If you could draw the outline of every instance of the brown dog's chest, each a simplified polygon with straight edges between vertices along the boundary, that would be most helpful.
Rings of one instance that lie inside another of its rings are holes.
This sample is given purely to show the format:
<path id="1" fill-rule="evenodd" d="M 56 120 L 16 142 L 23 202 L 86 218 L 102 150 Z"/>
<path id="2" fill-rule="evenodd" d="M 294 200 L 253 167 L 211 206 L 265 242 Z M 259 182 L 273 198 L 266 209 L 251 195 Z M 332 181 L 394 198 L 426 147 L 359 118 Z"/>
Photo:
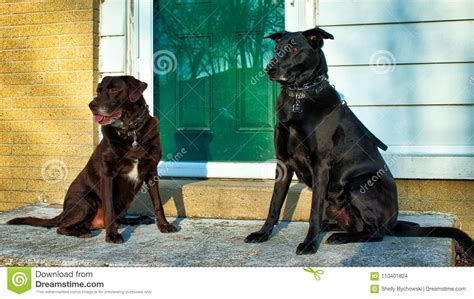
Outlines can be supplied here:
<path id="1" fill-rule="evenodd" d="M 131 182 L 132 183 L 136 183 L 140 182 L 144 180 L 145 172 L 144 174 L 143 163 L 138 159 L 132 159 L 124 161 L 122 166 L 119 170 L 119 175 L 125 178 Z"/>

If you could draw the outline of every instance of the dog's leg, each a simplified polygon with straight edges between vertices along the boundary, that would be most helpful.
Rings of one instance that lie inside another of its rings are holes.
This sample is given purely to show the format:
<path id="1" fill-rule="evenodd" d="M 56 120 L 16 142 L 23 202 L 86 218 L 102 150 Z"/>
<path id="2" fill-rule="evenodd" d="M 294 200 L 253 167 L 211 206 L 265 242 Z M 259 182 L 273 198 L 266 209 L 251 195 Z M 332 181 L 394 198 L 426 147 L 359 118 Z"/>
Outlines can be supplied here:
<path id="1" fill-rule="evenodd" d="M 173 225 L 168 222 L 165 216 L 163 207 L 159 191 L 159 180 L 153 178 L 158 178 L 158 175 L 156 171 L 152 171 L 146 179 L 146 183 L 153 205 L 157 221 L 157 225 L 159 229 L 162 233 L 169 233 L 176 232 L 177 228 Z"/>
<path id="2" fill-rule="evenodd" d="M 64 209 L 58 226 L 57 233 L 63 235 L 79 237 L 89 237 L 92 235 L 91 231 L 85 224 L 86 221 L 91 209 L 92 209 L 86 198 L 78 197 L 80 198 L 74 197 L 76 198 L 68 198 L 65 200 Z M 74 202 L 73 206 L 70 202 Z"/>
<path id="3" fill-rule="evenodd" d="M 254 243 L 267 241 L 272 232 L 274 225 L 278 222 L 283 204 L 288 192 L 292 177 L 293 177 L 293 172 L 287 166 L 287 170 L 282 172 L 277 166 L 276 174 L 276 178 L 275 182 L 270 206 L 267 218 L 264 224 L 260 230 L 256 232 L 252 233 L 246 237 L 245 242 L 250 243 Z M 284 176 L 285 177 L 281 177 L 283 172 Z"/>
<path id="4" fill-rule="evenodd" d="M 101 196 L 102 205 L 104 209 L 105 215 L 106 241 L 106 242 L 117 243 L 123 243 L 124 241 L 123 237 L 118 231 L 118 224 L 116 220 L 117 216 L 116 217 L 113 201 L 113 178 L 105 174 L 101 174 L 100 182 Z"/>
<path id="5" fill-rule="evenodd" d="M 319 165 L 312 167 L 312 174 L 313 179 L 312 184 L 312 199 L 308 233 L 304 241 L 297 246 L 296 254 L 309 254 L 314 253 L 318 250 L 320 234 L 322 230 L 324 199 L 326 198 L 327 188 L 329 180 L 329 172 L 330 168 L 329 164 L 330 160 L 323 160 L 318 163 Z"/>

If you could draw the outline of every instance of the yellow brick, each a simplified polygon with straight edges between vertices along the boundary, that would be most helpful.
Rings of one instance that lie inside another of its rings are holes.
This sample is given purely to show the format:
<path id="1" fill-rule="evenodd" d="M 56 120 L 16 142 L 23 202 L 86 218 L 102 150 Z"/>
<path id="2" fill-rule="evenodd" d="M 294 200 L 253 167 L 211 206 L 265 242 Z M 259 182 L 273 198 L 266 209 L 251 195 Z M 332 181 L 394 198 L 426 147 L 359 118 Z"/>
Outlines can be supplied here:
<path id="1" fill-rule="evenodd" d="M 26 144 L 71 144 L 88 145 L 92 145 L 93 141 L 93 134 L 82 134 L 60 133 L 49 133 L 37 132 L 35 133 L 30 133 L 16 134 L 12 136 L 10 133 L 6 133 L 9 141 L 10 142 L 21 144 L 21 143 Z M 0 132 L 0 141 L 2 136 Z"/>
<path id="2" fill-rule="evenodd" d="M 40 193 L 38 192 L 33 192 L 25 190 L 15 190 L 17 191 L 12 191 L 8 192 L 8 196 L 10 201 L 16 203 L 34 203 L 38 202 Z"/>
<path id="3" fill-rule="evenodd" d="M 39 2 L 17 3 L 9 5 L 9 13 L 14 14 L 27 14 L 37 12 L 59 11 L 62 10 L 71 10 L 75 8 L 73 1 L 67 1 L 61 0 L 63 1 L 47 2 Z"/>
<path id="4" fill-rule="evenodd" d="M 30 96 L 60 96 L 83 95 L 90 95 L 93 88 L 92 82 L 85 82 L 81 84 L 73 84 L 51 85 L 35 85 L 28 88 L 28 92 Z"/>
<path id="5" fill-rule="evenodd" d="M 92 33 L 85 33 L 87 34 L 63 35 L 35 36 L 31 37 L 16 37 L 4 38 L 0 39 L 0 49 L 5 50 L 27 49 L 42 48 L 50 48 L 52 52 L 59 51 L 64 48 L 71 47 L 90 47 L 93 41 Z"/>
<path id="6" fill-rule="evenodd" d="M 66 35 L 45 36 L 35 37 L 31 37 L 24 41 L 24 45 L 29 48 L 59 48 L 58 51 L 62 47 L 89 46 L 92 42 L 92 36 L 89 32 L 88 34 Z"/>
<path id="7" fill-rule="evenodd" d="M 65 107 L 75 107 L 78 109 L 83 109 L 89 112 L 90 113 L 88 106 L 89 102 L 92 100 L 93 96 L 89 96 L 72 96 L 65 98 L 61 97 L 55 98 L 43 98 L 41 103 L 41 107 L 45 108 L 50 107 L 56 107 L 60 108 Z"/>
<path id="8" fill-rule="evenodd" d="M 0 100 L 0 109 L 2 105 L 5 110 L 9 108 L 15 109 L 16 108 L 69 108 L 73 107 L 80 110 L 84 111 L 84 113 L 90 113 L 88 106 L 89 102 L 93 99 L 93 95 L 85 95 L 83 96 L 52 97 L 32 97 L 23 97 L 11 99 L 4 99 Z"/>
<path id="9" fill-rule="evenodd" d="M 5 63 L 0 64 L 0 73 L 18 73 L 33 72 L 37 72 L 80 71 L 91 71 L 97 67 L 97 61 L 92 59 L 86 58 L 81 59 L 70 59 L 54 60 L 32 61 L 13 61 Z"/>
<path id="10" fill-rule="evenodd" d="M 11 28 L 7 27 L 0 27 L 0 38 L 3 39 L 7 38 L 12 36 L 12 32 Z"/>
<path id="11" fill-rule="evenodd" d="M 9 168 L 9 178 L 14 179 L 24 179 L 43 180 L 42 173 L 42 169 L 41 167 L 37 168 L 33 167 L 11 167 L 13 168 Z M 73 177 L 72 175 L 77 173 L 81 171 L 83 169 L 77 168 L 72 168 L 68 167 L 67 172 L 68 170 L 68 178 L 72 179 Z"/>
<path id="12" fill-rule="evenodd" d="M 26 185 L 26 180 L 22 179 L 0 179 L 0 189 L 3 190 L 23 190 L 26 188 L 27 184 Z"/>
<path id="13" fill-rule="evenodd" d="M 67 181 L 62 181 L 52 184 L 45 182 L 47 181 L 41 180 L 27 180 L 27 186 L 28 190 L 33 191 L 57 192 L 62 191 L 66 191 L 69 187 L 71 182 Z"/>
<path id="14" fill-rule="evenodd" d="M 53 73 L 44 73 L 44 80 L 45 84 L 62 84 L 73 83 L 77 83 L 78 74 L 75 72 L 55 72 Z"/>
<path id="15" fill-rule="evenodd" d="M 40 108 L 41 106 L 42 99 L 40 98 L 27 97 L 25 98 L 16 98 L 11 100 L 11 107 L 14 108 Z"/>
<path id="16" fill-rule="evenodd" d="M 4 84 L 5 85 L 27 85 L 43 83 L 43 75 L 39 73 L 22 73 L 20 74 L 0 74 L 0 85 Z"/>
<path id="17" fill-rule="evenodd" d="M 55 12 L 51 12 L 41 13 L 43 12 L 27 14 L 27 16 L 20 14 L 10 15 L 6 15 L 0 16 L 0 26 L 25 25 L 40 24 L 63 23 L 73 23 L 73 22 L 93 20 L 93 11 L 87 9 L 85 10 L 67 11 L 60 13 Z"/>
<path id="18" fill-rule="evenodd" d="M 12 133 L 10 132 L 0 132 L 0 144 L 7 144 L 11 143 L 13 139 L 12 137 Z"/>
<path id="19" fill-rule="evenodd" d="M 10 145 L 6 145 L 0 144 L 0 155 L 11 155 L 12 151 L 12 149 Z"/>
<path id="20" fill-rule="evenodd" d="M 42 179 L 41 172 L 41 168 L 27 167 L 17 168 L 19 167 L 11 167 L 10 170 L 10 178 L 13 179 L 31 179 L 40 180 Z"/>
<path id="21" fill-rule="evenodd" d="M 11 126 L 10 122 L 0 121 L 0 131 L 10 131 L 11 127 Z"/>
<path id="22" fill-rule="evenodd" d="M 84 168 L 89 158 L 90 157 L 66 157 L 55 155 L 57 156 L 28 156 L 17 155 L 13 156 L 0 156 L 0 161 L 1 165 L 9 166 L 18 168 L 31 167 L 40 169 L 42 167 L 49 161 L 54 160 L 59 160 L 63 161 L 65 165 L 69 168 L 76 169 L 80 169 Z"/>
<path id="23" fill-rule="evenodd" d="M 53 109 L 55 110 L 49 109 L 42 110 L 39 112 L 47 111 L 51 111 L 46 114 L 52 117 L 50 118 L 45 118 L 48 119 L 62 119 L 66 118 L 68 121 L 73 120 L 91 120 L 92 116 L 92 115 L 89 109 L 76 109 L 64 108 L 60 108 L 58 109 Z M 36 111 L 32 110 L 29 114 L 30 119 L 33 119 L 35 117 L 42 117 L 41 114 Z"/>
<path id="24" fill-rule="evenodd" d="M 87 157 L 91 155 L 92 151 L 92 146 L 88 145 L 49 145 L 33 144 L 23 145 L 16 145 L 10 147 L 15 153 L 17 155 L 50 155 L 73 156 L 80 156 Z"/>
<path id="25" fill-rule="evenodd" d="M 57 50 L 48 48 L 42 49 L 28 49 L 14 50 L 8 51 L 9 56 L 8 60 L 13 61 L 38 60 L 64 59 L 67 59 L 77 57 L 77 50 L 71 47 L 58 48 Z"/>
<path id="26" fill-rule="evenodd" d="M 50 121 L 12 121 L 10 124 L 10 130 L 16 132 L 74 132 L 82 132 L 86 133 L 88 132 L 92 132 L 93 128 L 93 124 L 91 120 L 87 121 L 70 121 L 66 122 L 63 120 L 52 120 Z"/>
<path id="27" fill-rule="evenodd" d="M 93 59 L 89 58 L 83 58 L 79 59 L 66 59 L 57 61 L 57 67 L 59 71 L 83 71 L 92 70 L 97 68 L 97 63 L 98 62 Z"/>
<path id="28" fill-rule="evenodd" d="M 57 35 L 61 35 L 82 34 L 80 33 L 91 34 L 93 31 L 93 24 L 90 20 L 85 22 L 65 23 L 52 24 L 48 24 L 39 26 L 35 25 L 28 25 L 15 27 L 14 30 L 5 30 L 5 28 L 0 28 L 0 36 L 9 37 L 24 37 L 26 36 L 31 37 L 36 36 Z"/>
<path id="29" fill-rule="evenodd" d="M 27 73 L 36 72 L 51 72 L 58 71 L 58 61 L 48 61 L 26 61 L 25 62 L 21 61 L 14 61 L 0 64 L 0 73 L 22 73 L 29 72 Z"/>
<path id="30" fill-rule="evenodd" d="M 8 167 L 0 167 L 0 178 L 3 179 L 8 179 L 13 178 L 11 174 L 11 169 Z M 1 165 L 4 166 L 8 166 L 6 165 Z"/>
<path id="31" fill-rule="evenodd" d="M 10 86 L 6 85 L 8 86 L 3 86 L 0 90 L 0 99 L 3 98 L 9 98 L 26 96 L 28 93 L 28 88 L 14 86 Z"/>
<path id="32" fill-rule="evenodd" d="M 75 56 L 77 58 L 92 58 L 94 57 L 94 53 L 95 49 L 92 45 L 90 46 L 76 47 L 76 51 Z"/>
<path id="33" fill-rule="evenodd" d="M 11 108 L 12 106 L 12 100 L 10 99 L 0 99 L 0 109 L 4 109 Z"/>
<path id="34" fill-rule="evenodd" d="M 26 46 L 26 44 L 27 38 L 23 37 L 24 38 L 4 38 L 0 39 L 0 49 L 4 50 L 13 49 L 18 49 L 25 48 Z M 1 15 L 0 17 L 1 19 Z"/>
<path id="35" fill-rule="evenodd" d="M 0 51 L 0 61 L 9 61 L 10 59 L 10 51 L 1 51 L 1 48 Z"/>

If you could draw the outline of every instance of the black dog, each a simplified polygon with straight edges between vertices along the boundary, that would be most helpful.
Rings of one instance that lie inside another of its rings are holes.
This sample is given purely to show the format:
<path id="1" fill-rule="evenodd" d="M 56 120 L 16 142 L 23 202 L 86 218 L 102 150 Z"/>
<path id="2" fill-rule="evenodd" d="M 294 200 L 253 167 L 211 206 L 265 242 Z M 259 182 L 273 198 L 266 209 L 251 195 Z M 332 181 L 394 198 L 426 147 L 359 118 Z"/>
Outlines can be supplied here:
<path id="1" fill-rule="evenodd" d="M 396 184 L 378 149 L 386 149 L 385 145 L 368 131 L 340 98 L 337 92 L 328 82 L 328 69 L 322 49 L 324 39 L 333 39 L 332 35 L 318 27 L 304 32 L 280 32 L 267 36 L 277 42 L 276 55 L 266 68 L 269 78 L 279 82 L 283 87 L 277 102 L 277 122 L 274 135 L 276 157 L 287 169 L 286 176 L 275 182 L 269 213 L 265 223 L 260 230 L 247 236 L 245 242 L 262 242 L 268 240 L 274 226 L 277 222 L 294 173 L 308 186 L 312 188 L 312 199 L 308 233 L 305 239 L 297 248 L 297 255 L 317 252 L 321 230 L 340 229 L 346 232 L 332 234 L 326 241 L 332 244 L 355 242 L 382 241 L 384 235 L 448 237 L 457 240 L 471 257 L 474 256 L 473 241 L 467 234 L 456 228 L 442 227 L 421 227 L 416 223 L 397 221 L 398 207 Z M 369 189 L 361 188 L 370 181 L 374 182 Z"/>
<path id="2" fill-rule="evenodd" d="M 106 242 L 123 243 L 123 237 L 118 231 L 118 224 L 125 224 L 132 225 L 153 223 L 153 220 L 145 216 L 134 218 L 125 218 L 120 215 L 126 211 L 144 182 L 146 183 L 152 200 L 159 230 L 163 232 L 177 232 L 176 227 L 168 223 L 165 217 L 158 188 L 158 182 L 157 165 L 161 158 L 162 152 L 158 124 L 158 120 L 150 115 L 142 93 L 147 88 L 147 84 L 129 76 L 108 77 L 104 78 L 97 88 L 97 95 L 89 105 L 94 117 L 94 121 L 102 126 L 103 138 L 95 150 L 87 164 L 68 189 L 64 203 L 63 212 L 59 215 L 51 219 L 42 219 L 34 217 L 25 217 L 12 219 L 7 224 L 23 224 L 47 227 L 58 227 L 57 232 L 64 235 L 80 237 L 86 237 L 91 235 L 91 229 L 106 228 Z"/>

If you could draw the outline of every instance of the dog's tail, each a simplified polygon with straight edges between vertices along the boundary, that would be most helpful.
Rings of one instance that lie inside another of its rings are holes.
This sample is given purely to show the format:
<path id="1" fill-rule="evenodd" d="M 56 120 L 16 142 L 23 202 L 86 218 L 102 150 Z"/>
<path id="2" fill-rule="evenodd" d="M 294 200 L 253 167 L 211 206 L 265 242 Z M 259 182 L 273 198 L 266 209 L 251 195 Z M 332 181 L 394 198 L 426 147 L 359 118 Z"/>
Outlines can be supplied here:
<path id="1" fill-rule="evenodd" d="M 60 218 L 62 214 L 50 219 L 46 219 L 34 217 L 21 217 L 12 219 L 7 222 L 8 225 L 27 225 L 45 227 L 49 228 L 58 226 L 60 219 Z"/>
<path id="2" fill-rule="evenodd" d="M 422 227 L 415 223 L 403 221 L 397 221 L 397 225 L 386 234 L 396 236 L 421 237 L 430 237 L 451 238 L 457 241 L 459 245 L 463 248 L 465 252 L 470 258 L 474 259 L 474 244 L 472 238 L 467 234 L 461 230 L 456 228 L 450 227 Z"/>

